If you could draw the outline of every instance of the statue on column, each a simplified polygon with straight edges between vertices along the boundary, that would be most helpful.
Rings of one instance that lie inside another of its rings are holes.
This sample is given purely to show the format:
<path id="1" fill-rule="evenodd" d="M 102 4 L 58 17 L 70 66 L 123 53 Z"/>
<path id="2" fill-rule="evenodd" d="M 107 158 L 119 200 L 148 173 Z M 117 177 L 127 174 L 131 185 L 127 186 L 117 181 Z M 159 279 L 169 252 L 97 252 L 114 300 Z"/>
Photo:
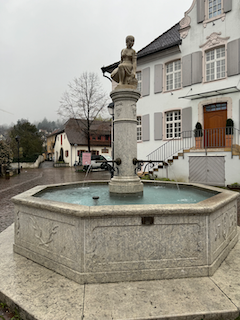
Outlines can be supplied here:
<path id="1" fill-rule="evenodd" d="M 121 51 L 121 61 L 117 68 L 112 71 L 111 77 L 115 82 L 119 83 L 119 87 L 128 87 L 136 90 L 138 82 L 136 78 L 137 59 L 137 55 L 136 51 L 132 48 L 134 44 L 134 37 L 130 35 L 126 37 L 126 48 Z"/>

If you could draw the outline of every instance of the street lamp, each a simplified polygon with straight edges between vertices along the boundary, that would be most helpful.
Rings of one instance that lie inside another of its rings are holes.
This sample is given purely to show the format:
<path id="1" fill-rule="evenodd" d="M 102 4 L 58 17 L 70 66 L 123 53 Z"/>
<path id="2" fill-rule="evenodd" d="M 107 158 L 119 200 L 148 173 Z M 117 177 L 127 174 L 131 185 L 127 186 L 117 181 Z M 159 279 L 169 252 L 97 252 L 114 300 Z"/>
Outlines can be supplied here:
<path id="1" fill-rule="evenodd" d="M 114 104 L 112 101 L 108 106 L 108 111 L 110 115 L 112 118 L 112 140 L 111 138 L 112 146 L 112 158 L 114 161 Z"/>
<path id="2" fill-rule="evenodd" d="M 19 149 L 19 145 L 20 137 L 18 136 L 16 136 L 15 139 L 18 145 L 18 174 L 20 174 L 20 164 Z"/>

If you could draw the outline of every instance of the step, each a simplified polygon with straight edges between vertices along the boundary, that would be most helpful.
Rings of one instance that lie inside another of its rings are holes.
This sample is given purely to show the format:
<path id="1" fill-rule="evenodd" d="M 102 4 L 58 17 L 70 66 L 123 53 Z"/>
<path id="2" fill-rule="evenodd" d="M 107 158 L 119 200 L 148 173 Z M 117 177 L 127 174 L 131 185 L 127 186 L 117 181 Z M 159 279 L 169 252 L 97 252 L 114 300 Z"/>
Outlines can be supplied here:
<path id="1" fill-rule="evenodd" d="M 240 242 L 238 242 L 232 251 L 212 277 L 144 281 L 80 285 L 17 254 L 13 254 L 14 229 L 13 225 L 0 234 L 0 294 L 1 300 L 7 302 L 19 311 L 21 318 L 32 320 L 74 320 L 78 319 L 91 320 L 164 320 L 168 319 L 177 320 L 209 319 L 214 320 L 234 320 L 239 316 L 240 302 L 239 298 L 240 292 L 239 280 L 240 276 Z"/>

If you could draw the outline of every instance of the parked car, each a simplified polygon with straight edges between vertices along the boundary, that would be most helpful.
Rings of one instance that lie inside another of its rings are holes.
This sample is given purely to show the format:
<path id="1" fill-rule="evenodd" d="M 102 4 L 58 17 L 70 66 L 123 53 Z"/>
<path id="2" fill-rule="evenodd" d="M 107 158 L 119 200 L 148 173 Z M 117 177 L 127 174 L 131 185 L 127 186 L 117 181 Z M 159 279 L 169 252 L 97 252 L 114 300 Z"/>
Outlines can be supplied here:
<path id="1" fill-rule="evenodd" d="M 109 170 L 109 172 L 112 166 L 112 163 L 106 163 L 96 162 L 99 160 L 103 160 L 110 161 L 113 159 L 108 155 L 92 155 L 91 158 L 91 168 L 89 169 L 96 169 Z M 85 165 L 82 169 L 87 171 L 89 166 L 87 165 Z"/>

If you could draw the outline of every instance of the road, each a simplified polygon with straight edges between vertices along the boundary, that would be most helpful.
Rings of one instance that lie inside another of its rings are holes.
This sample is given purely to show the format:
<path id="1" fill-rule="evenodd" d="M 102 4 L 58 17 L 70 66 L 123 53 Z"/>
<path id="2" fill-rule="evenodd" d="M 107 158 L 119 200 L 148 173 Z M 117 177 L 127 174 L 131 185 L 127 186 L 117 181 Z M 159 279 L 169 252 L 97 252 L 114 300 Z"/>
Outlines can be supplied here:
<path id="1" fill-rule="evenodd" d="M 14 196 L 38 185 L 53 184 L 57 183 L 74 182 L 85 180 L 110 180 L 110 173 L 106 171 L 94 171 L 89 173 L 87 177 L 85 177 L 86 174 L 82 172 L 75 172 L 75 168 L 54 168 L 52 162 L 45 162 L 37 169 L 23 169 L 20 174 L 12 177 L 8 180 L 1 178 L 0 181 L 0 233 L 4 230 L 14 222 L 14 206 L 11 199 Z"/>

